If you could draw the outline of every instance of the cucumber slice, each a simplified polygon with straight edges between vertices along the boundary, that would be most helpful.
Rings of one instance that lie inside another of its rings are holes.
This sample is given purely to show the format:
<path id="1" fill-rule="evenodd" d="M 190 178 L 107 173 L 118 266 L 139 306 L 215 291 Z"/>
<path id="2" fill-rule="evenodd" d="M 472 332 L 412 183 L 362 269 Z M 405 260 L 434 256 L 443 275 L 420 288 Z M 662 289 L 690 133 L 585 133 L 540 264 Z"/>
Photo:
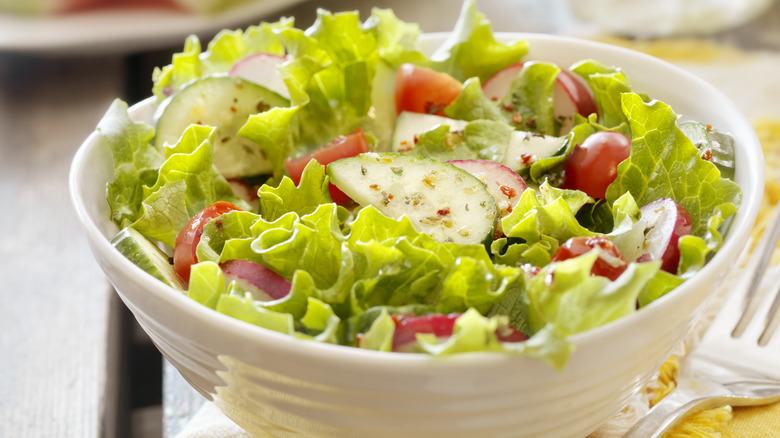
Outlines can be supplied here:
<path id="1" fill-rule="evenodd" d="M 468 122 L 460 120 L 429 114 L 416 113 L 404 111 L 397 118 L 391 141 L 393 152 L 404 152 L 414 147 L 416 136 L 430 130 L 439 125 L 448 125 L 451 131 L 455 131 L 464 129 Z"/>
<path id="2" fill-rule="evenodd" d="M 497 204 L 499 217 L 502 218 L 510 214 L 513 209 L 518 205 L 522 192 L 526 190 L 527 186 L 523 178 L 518 174 L 502 164 L 489 160 L 468 159 L 463 160 L 451 160 L 450 163 L 468 172 L 477 178 L 485 184 L 488 191 L 494 198 Z"/>
<path id="3" fill-rule="evenodd" d="M 327 168 L 330 181 L 360 205 L 372 205 L 385 215 L 396 218 L 407 215 L 418 231 L 428 234 L 438 241 L 471 244 L 486 243 L 492 239 L 497 219 L 497 209 L 495 199 L 488 191 L 484 183 L 466 171 L 451 164 L 423 157 L 392 153 L 367 153 L 331 162 Z"/>
<path id="4" fill-rule="evenodd" d="M 377 146 L 374 150 L 378 152 L 387 152 L 393 150 L 392 140 L 394 133 L 394 129 L 396 122 L 396 114 L 394 88 L 396 74 L 396 70 L 384 62 L 378 62 L 371 90 L 371 98 L 372 106 L 368 113 L 371 115 L 372 123 L 367 131 L 372 132 L 377 138 Z"/>
<path id="5" fill-rule="evenodd" d="M 244 125 L 250 115 L 265 111 L 273 107 L 289 106 L 289 101 L 264 87 L 241 78 L 222 75 L 213 75 L 204 77 L 190 82 L 163 103 L 157 111 L 155 145 L 162 150 L 166 144 L 176 144 L 187 127 L 192 124 L 202 124 L 216 127 L 214 139 L 214 163 L 219 171 L 227 178 L 235 178 L 270 173 L 272 169 L 262 149 L 257 143 L 237 135 L 237 131 Z"/>
<path id="6" fill-rule="evenodd" d="M 550 157 L 564 147 L 568 139 L 568 136 L 558 137 L 544 135 L 523 131 L 513 131 L 502 164 L 517 172 L 529 167 L 538 160 Z"/>
<path id="7" fill-rule="evenodd" d="M 518 172 L 530 166 L 538 160 L 552 156 L 564 146 L 568 137 L 559 137 L 549 136 L 523 131 L 513 131 L 502 163 L 514 171 Z M 414 147 L 416 136 L 430 130 L 439 125 L 448 125 L 451 131 L 463 130 L 469 122 L 435 115 L 407 112 L 403 112 L 398 116 L 392 139 L 392 151 L 397 152 L 406 152 Z"/>
<path id="8" fill-rule="evenodd" d="M 709 160 L 720 170 L 722 176 L 733 180 L 735 176 L 734 147 L 734 138 L 730 135 L 709 127 L 699 122 L 691 121 L 679 122 L 679 127 L 683 132 L 694 144 L 699 150 L 702 157 Z"/>
<path id="9" fill-rule="evenodd" d="M 170 286 L 180 290 L 184 290 L 183 284 L 176 274 L 173 266 L 169 261 L 168 256 L 164 253 L 146 237 L 133 228 L 127 227 L 120 231 L 117 235 L 112 238 L 111 243 L 118 251 L 146 272 Z"/>

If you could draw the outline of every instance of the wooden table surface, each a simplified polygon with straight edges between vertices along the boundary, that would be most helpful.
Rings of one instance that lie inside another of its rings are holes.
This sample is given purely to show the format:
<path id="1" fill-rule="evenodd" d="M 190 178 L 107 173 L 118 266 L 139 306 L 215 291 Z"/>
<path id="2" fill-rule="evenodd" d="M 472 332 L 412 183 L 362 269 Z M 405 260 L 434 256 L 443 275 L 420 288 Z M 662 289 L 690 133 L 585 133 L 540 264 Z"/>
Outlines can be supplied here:
<path id="1" fill-rule="evenodd" d="M 172 47 L 138 48 L 134 53 L 71 54 L 56 56 L 10 51 L 0 53 L 0 196 L 5 208 L 0 220 L 0 438 L 65 437 L 172 437 L 192 412 L 174 372 L 168 367 L 163 380 L 163 363 L 112 290 L 91 255 L 69 199 L 68 174 L 72 156 L 116 96 L 133 104 L 149 94 L 153 66 L 166 64 L 182 44 Z M 326 0 L 300 3 L 265 17 L 251 17 L 236 26 L 295 15 L 298 27 L 306 27 L 314 21 L 316 6 L 335 11 L 358 8 L 365 18 L 371 6 L 392 7 L 401 19 L 419 22 L 424 31 L 447 31 L 456 20 L 461 3 L 453 0 L 376 0 L 370 4 L 356 0 Z M 562 0 L 478 0 L 478 8 L 490 18 L 496 31 L 575 33 L 581 26 Z M 777 4 L 755 23 L 719 35 L 720 39 L 780 50 L 780 8 Z M 166 404 L 168 423 L 163 433 L 162 404 Z M 772 32 L 774 39 L 763 39 Z"/>

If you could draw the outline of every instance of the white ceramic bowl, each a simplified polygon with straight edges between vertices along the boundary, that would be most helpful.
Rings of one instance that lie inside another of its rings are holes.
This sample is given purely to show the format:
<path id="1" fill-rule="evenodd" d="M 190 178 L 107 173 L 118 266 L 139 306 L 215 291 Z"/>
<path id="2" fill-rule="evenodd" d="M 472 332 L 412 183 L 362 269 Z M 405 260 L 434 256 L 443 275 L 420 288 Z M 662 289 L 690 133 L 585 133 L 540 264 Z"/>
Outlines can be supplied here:
<path id="1" fill-rule="evenodd" d="M 441 359 L 422 355 L 383 353 L 297 340 L 220 314 L 193 301 L 143 272 L 111 247 L 109 240 L 117 230 L 109 218 L 104 189 L 112 174 L 110 151 L 99 147 L 93 132 L 75 156 L 70 177 L 71 196 L 98 262 L 121 297 L 163 354 L 201 394 L 212 400 L 240 426 L 261 436 L 386 437 L 583 437 L 616 413 L 645 384 L 695 321 L 697 313 L 718 281 L 733 267 L 735 258 L 744 246 L 756 216 L 763 188 L 763 156 L 753 128 L 725 96 L 698 78 L 658 59 L 617 47 L 549 35 L 501 34 L 503 40 L 525 38 L 531 47 L 527 59 L 549 60 L 565 67 L 586 57 L 623 67 L 634 87 L 670 104 L 683 118 L 704 121 L 736 136 L 736 178 L 743 191 L 743 198 L 721 250 L 698 275 L 674 291 L 633 315 L 571 338 L 576 348 L 562 373 L 534 359 L 494 353 L 466 354 Z M 130 112 L 135 119 L 150 122 L 155 104 L 151 99 L 134 106 Z M 443 34 L 427 35 L 422 41 L 430 50 L 444 39 Z"/>

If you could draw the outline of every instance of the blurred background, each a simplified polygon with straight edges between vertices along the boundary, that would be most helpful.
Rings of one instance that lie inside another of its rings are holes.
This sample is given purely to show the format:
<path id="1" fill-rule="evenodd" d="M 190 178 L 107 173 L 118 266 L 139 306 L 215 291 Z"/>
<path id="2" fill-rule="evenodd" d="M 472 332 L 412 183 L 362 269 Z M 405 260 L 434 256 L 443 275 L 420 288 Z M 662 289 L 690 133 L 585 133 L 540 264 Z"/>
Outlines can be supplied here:
<path id="1" fill-rule="evenodd" d="M 454 0 L 137 0 L 0 0 L 0 193 L 7 209 L 0 217 L 0 279 L 0 394 L 0 437 L 174 437 L 202 402 L 163 360 L 108 285 L 90 253 L 70 204 L 67 185 L 70 160 L 115 97 L 134 104 L 150 95 L 153 69 L 168 64 L 189 34 L 199 35 L 204 45 L 222 28 L 234 28 L 295 16 L 296 27 L 306 28 L 315 20 L 317 7 L 332 11 L 359 10 L 365 19 L 373 7 L 392 8 L 402 20 L 419 23 L 423 32 L 449 31 L 456 20 L 462 3 Z M 755 125 L 765 148 L 768 166 L 767 204 L 777 203 L 780 138 L 780 2 L 769 0 L 477 0 L 477 7 L 491 20 L 494 31 L 555 33 L 593 39 L 633 48 L 673 62 L 708 80 L 734 100 Z"/>

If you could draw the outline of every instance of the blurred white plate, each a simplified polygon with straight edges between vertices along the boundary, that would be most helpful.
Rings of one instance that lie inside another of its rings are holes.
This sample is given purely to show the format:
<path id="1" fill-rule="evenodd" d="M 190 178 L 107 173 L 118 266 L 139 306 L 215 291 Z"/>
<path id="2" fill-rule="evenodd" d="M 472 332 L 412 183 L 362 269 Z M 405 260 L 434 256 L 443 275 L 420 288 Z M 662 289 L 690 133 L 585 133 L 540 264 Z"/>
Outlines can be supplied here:
<path id="1" fill-rule="evenodd" d="M 644 0 L 569 0 L 570 7 L 579 17 L 599 28 L 616 34 L 643 38 L 688 35 L 705 35 L 714 33 L 741 25 L 757 17 L 771 7 L 773 0 L 657 0 L 652 2 Z"/>
<path id="2" fill-rule="evenodd" d="M 238 5 L 226 11 L 211 15 L 201 15 L 173 9 L 148 7 L 97 9 L 48 17 L 23 17 L 0 14 L 0 52 L 12 52 L 51 55 L 82 55 L 117 54 L 181 45 L 187 35 L 195 34 L 203 38 L 209 38 L 219 30 L 225 28 L 243 27 L 250 24 L 255 24 L 264 19 L 275 21 L 277 17 L 269 17 L 273 13 L 305 0 L 257 0 Z"/>

